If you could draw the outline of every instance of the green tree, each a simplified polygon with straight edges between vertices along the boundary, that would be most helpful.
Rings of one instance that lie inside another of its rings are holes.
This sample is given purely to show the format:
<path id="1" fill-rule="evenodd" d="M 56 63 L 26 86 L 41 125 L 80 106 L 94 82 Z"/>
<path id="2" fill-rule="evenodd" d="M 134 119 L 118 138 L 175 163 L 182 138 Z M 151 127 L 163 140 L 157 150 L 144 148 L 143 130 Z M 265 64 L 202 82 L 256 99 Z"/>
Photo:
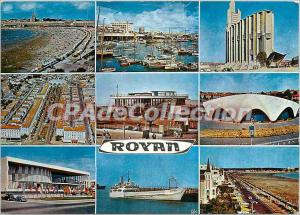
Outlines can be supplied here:
<path id="1" fill-rule="evenodd" d="M 28 136 L 29 135 L 23 134 L 21 137 L 21 139 L 26 139 Z"/>
<path id="2" fill-rule="evenodd" d="M 259 52 L 257 56 L 257 60 L 263 68 L 264 66 L 265 68 L 267 61 L 267 56 L 266 52 L 262 51 L 260 52 Z"/>
<path id="3" fill-rule="evenodd" d="M 292 99 L 292 95 L 291 90 L 287 89 L 284 93 L 284 98 L 291 100 Z"/>

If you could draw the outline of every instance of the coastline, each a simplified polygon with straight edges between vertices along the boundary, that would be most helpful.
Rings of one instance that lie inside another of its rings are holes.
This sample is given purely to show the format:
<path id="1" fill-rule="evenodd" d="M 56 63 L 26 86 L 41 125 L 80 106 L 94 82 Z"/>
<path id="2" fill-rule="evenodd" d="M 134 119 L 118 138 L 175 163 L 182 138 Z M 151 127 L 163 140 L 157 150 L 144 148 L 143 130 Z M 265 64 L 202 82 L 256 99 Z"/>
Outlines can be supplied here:
<path id="1" fill-rule="evenodd" d="M 32 38 L 31 36 L 30 38 L 19 41 L 18 42 L 13 44 L 5 45 L 2 44 L 2 51 L 7 51 L 18 47 L 24 43 L 30 42 L 31 41 L 41 36 L 42 36 L 42 31 L 41 33 L 38 29 L 32 28 L 25 29 L 23 28 L 2 28 L 1 31 L 4 30 L 16 31 L 19 30 L 29 31 L 33 32 Z"/>
<path id="2" fill-rule="evenodd" d="M 22 41 L 18 43 L 11 45 L 6 48 L 2 50 L 2 54 L 1 59 L 2 64 L 1 69 L 3 73 L 7 73 L 14 72 L 21 70 L 25 70 L 27 73 L 26 67 L 30 66 L 30 61 L 34 58 L 35 52 L 35 50 L 39 47 L 44 46 L 49 40 L 49 39 L 46 32 L 42 32 L 37 29 L 29 29 L 36 32 L 38 32 L 33 37 L 27 40 Z"/>
<path id="3" fill-rule="evenodd" d="M 284 174 L 297 173 L 299 177 L 299 172 L 288 172 L 286 173 L 276 173 L 271 175 L 274 177 L 275 177 L 287 179 L 297 180 L 298 182 L 299 178 L 298 179 L 294 178 L 286 177 L 282 175 Z"/>
<path id="4" fill-rule="evenodd" d="M 8 49 L 3 51 L 1 58 L 2 64 L 1 68 L 3 73 L 11 73 L 30 72 L 34 69 L 39 68 L 44 64 L 71 51 L 75 45 L 83 39 L 86 33 L 83 29 L 79 28 L 50 27 L 48 28 L 28 28 L 34 31 L 38 31 L 37 36 L 33 38 L 16 44 L 12 47 Z"/>

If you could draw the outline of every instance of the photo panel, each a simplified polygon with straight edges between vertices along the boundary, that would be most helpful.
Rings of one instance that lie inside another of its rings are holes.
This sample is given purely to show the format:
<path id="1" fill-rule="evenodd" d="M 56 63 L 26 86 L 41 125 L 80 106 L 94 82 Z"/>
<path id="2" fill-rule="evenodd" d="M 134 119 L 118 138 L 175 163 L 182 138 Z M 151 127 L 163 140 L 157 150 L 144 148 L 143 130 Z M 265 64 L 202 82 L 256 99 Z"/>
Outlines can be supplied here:
<path id="1" fill-rule="evenodd" d="M 1 144 L 6 145 L 91 145 L 95 144 L 95 118 L 94 113 L 95 108 L 94 104 L 95 98 L 95 75 L 83 75 L 79 74 L 73 75 L 51 74 L 19 74 L 1 75 L 1 90 L 2 94 L 1 101 Z"/>
<path id="2" fill-rule="evenodd" d="M 153 1 L 97 1 L 97 66 L 97 72 L 163 72 L 174 71 L 187 72 L 198 71 L 198 31 L 199 27 L 198 23 L 199 7 L 197 1 L 161 1 L 157 2 Z"/>
<path id="3" fill-rule="evenodd" d="M 154 139 L 177 140 L 187 141 L 192 143 L 197 144 L 198 140 L 198 73 L 172 73 L 138 74 L 128 73 L 126 74 L 96 74 L 96 90 L 97 144 L 101 144 L 106 141 L 114 140 L 135 139 Z"/>
<path id="4" fill-rule="evenodd" d="M 242 73 L 236 74 L 232 73 L 222 74 L 200 74 L 200 109 L 201 113 L 200 120 L 200 145 L 299 145 L 299 77 L 298 73 Z"/>
<path id="5" fill-rule="evenodd" d="M 1 212 L 8 214 L 95 214 L 95 193 L 96 189 L 95 170 L 95 147 L 25 147 L 17 146 L 15 147 L 1 146 Z"/>
<path id="6" fill-rule="evenodd" d="M 226 147 L 222 146 L 212 147 L 204 147 L 202 146 L 200 150 L 200 214 L 245 214 L 249 213 L 266 214 L 295 214 L 299 212 L 299 147 Z"/>
<path id="7" fill-rule="evenodd" d="M 198 147 L 194 146 L 188 152 L 180 154 L 125 154 L 127 155 L 101 153 L 97 152 L 97 182 L 99 185 L 97 191 L 97 214 L 198 214 L 198 186 L 199 182 L 198 173 L 198 166 L 199 160 Z"/>
<path id="8" fill-rule="evenodd" d="M 2 2 L 1 7 L 1 71 L 4 73 L 62 73 L 79 72 L 77 73 L 95 72 L 95 3 L 92 1 L 57 1 L 53 2 L 33 1 L 19 1 L 15 2 Z"/>
<path id="9" fill-rule="evenodd" d="M 201 24 L 200 33 L 201 34 L 200 41 L 201 46 L 200 67 L 200 72 L 224 72 L 228 71 L 233 72 L 252 72 L 250 71 L 264 72 L 268 71 L 273 72 L 297 72 L 299 67 L 299 6 L 298 2 L 288 1 L 277 2 L 273 1 L 236 1 L 200 1 L 200 20 Z"/>

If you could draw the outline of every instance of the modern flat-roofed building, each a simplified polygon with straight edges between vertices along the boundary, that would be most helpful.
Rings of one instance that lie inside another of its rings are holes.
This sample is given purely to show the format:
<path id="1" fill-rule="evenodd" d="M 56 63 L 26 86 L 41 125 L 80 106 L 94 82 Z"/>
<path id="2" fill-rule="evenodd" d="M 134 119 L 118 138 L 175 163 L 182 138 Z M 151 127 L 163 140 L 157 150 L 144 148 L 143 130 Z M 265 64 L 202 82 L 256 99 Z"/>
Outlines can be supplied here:
<path id="1" fill-rule="evenodd" d="M 30 193 L 30 191 L 40 190 L 40 193 L 45 192 L 51 190 L 56 190 L 56 191 L 68 189 L 86 189 L 90 187 L 90 173 L 85 171 L 78 170 L 64 167 L 27 160 L 11 157 L 2 157 L 1 160 L 1 191 L 5 192 L 24 191 Z"/>
<path id="2" fill-rule="evenodd" d="M 159 105 L 166 102 L 174 102 L 176 106 L 177 105 L 185 105 L 187 98 L 188 100 L 188 95 L 184 94 L 179 94 L 178 95 L 176 91 L 150 91 L 152 92 L 134 93 L 129 93 L 126 95 L 112 95 L 111 97 L 114 101 L 116 106 L 134 106 L 132 105 L 142 104 L 146 106 L 154 106 Z"/>
<path id="3" fill-rule="evenodd" d="M 111 23 L 111 26 L 115 29 L 119 29 L 125 33 L 129 33 L 133 31 L 133 23 L 129 22 L 113 22 L 115 23 Z"/>
<path id="4" fill-rule="evenodd" d="M 231 1 L 227 14 L 226 41 L 226 63 L 232 65 L 248 65 L 250 64 L 257 65 L 257 55 L 261 52 L 265 52 L 267 57 L 274 52 L 274 15 L 272 11 L 266 10 L 260 11 L 250 15 L 243 19 L 241 19 L 241 12 L 236 10 L 234 1 Z"/>

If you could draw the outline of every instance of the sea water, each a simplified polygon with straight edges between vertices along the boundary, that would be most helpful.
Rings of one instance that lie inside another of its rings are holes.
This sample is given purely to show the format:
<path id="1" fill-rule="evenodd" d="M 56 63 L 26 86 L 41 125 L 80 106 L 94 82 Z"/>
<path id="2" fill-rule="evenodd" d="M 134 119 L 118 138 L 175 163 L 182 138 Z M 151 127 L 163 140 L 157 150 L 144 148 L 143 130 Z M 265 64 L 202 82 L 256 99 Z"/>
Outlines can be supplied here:
<path id="1" fill-rule="evenodd" d="M 5 29 L 1 30 L 1 42 L 2 46 L 4 49 L 21 42 L 31 39 L 37 35 L 38 33 L 35 31 L 34 31 L 27 29 Z"/>
<path id="2" fill-rule="evenodd" d="M 122 213 L 123 214 L 141 214 L 145 213 L 152 214 L 156 214 L 160 213 L 165 214 L 187 214 L 196 213 L 198 210 L 198 206 L 197 202 L 180 202 L 164 201 L 148 200 L 126 199 L 118 199 L 109 197 L 109 189 L 107 188 L 104 190 L 97 189 L 97 213 L 105 214 L 109 214 L 113 213 L 118 214 Z"/>
<path id="3" fill-rule="evenodd" d="M 282 177 L 292 179 L 299 179 L 299 172 L 293 172 L 289 173 L 285 173 L 275 174 L 274 176 Z"/>
<path id="4" fill-rule="evenodd" d="M 142 72 L 149 71 L 153 72 L 157 71 L 159 72 L 166 71 L 159 69 L 151 68 L 138 64 L 123 67 L 119 64 L 118 60 L 112 57 L 113 58 L 104 58 L 102 67 L 115 67 L 117 72 Z M 135 58 L 131 50 L 130 55 L 125 51 L 121 54 L 126 56 L 130 56 L 130 58 L 142 61 L 144 57 L 152 53 L 152 50 L 155 56 L 158 56 L 162 53 L 156 49 L 152 49 L 152 46 L 149 46 L 145 44 L 137 44 L 136 53 Z M 186 64 L 191 63 L 197 63 L 198 61 L 198 56 L 186 55 L 178 55 L 176 58 L 177 61 L 182 62 Z M 187 42 L 182 42 L 182 48 L 188 49 L 186 48 L 191 47 L 192 43 L 191 40 Z M 99 58 L 97 58 L 96 68 L 98 72 L 100 69 L 100 65 L 101 63 Z"/>

